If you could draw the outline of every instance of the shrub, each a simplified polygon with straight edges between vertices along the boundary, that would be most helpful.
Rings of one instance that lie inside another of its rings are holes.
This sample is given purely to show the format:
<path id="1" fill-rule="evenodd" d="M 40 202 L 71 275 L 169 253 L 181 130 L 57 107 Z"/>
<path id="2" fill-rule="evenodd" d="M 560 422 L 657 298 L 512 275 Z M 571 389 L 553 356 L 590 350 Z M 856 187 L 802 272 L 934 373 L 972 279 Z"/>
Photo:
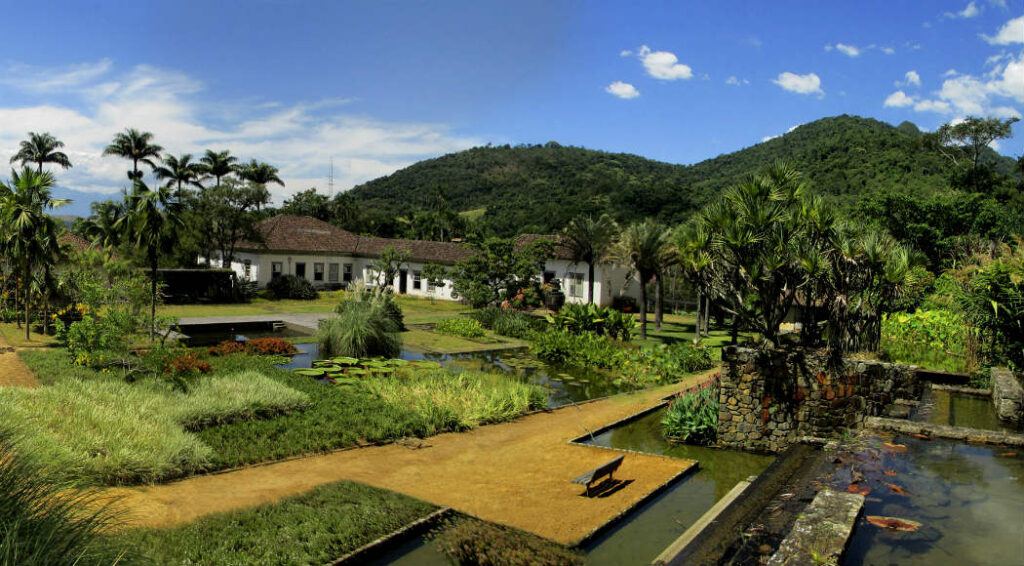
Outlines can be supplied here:
<path id="1" fill-rule="evenodd" d="M 536 536 L 520 531 L 470 518 L 462 518 L 447 521 L 433 534 L 434 544 L 458 566 L 578 566 L 584 564 L 582 556 L 566 548 Z"/>
<path id="2" fill-rule="evenodd" d="M 662 421 L 664 434 L 667 438 L 693 444 L 710 444 L 715 441 L 717 434 L 719 403 L 719 390 L 717 379 L 679 394 L 670 402 Z"/>
<path id="3" fill-rule="evenodd" d="M 481 323 L 484 327 L 490 329 L 501 336 L 523 339 L 528 338 L 531 331 L 543 328 L 546 324 L 543 320 L 520 311 L 496 307 L 490 307 L 474 311 L 470 316 Z"/>
<path id="4" fill-rule="evenodd" d="M 297 353 L 298 349 L 290 342 L 286 340 L 278 338 L 267 337 L 265 338 L 255 338 L 243 341 L 237 341 L 227 340 L 209 348 L 208 353 L 215 355 L 226 355 L 234 353 L 240 353 L 254 355 L 287 355 Z"/>
<path id="5" fill-rule="evenodd" d="M 0 411 L 17 434 L 17 444 L 61 478 L 76 478 L 89 483 L 122 484 L 155 482 L 207 469 L 211 450 L 185 429 L 195 430 L 211 424 L 228 422 L 303 408 L 308 402 L 306 396 L 254 371 L 247 371 L 200 380 L 188 393 L 172 390 L 163 382 L 148 380 L 130 384 L 118 379 L 64 380 L 52 386 L 34 389 L 0 388 Z"/>
<path id="6" fill-rule="evenodd" d="M 385 315 L 382 304 L 369 301 L 349 301 L 339 312 L 338 316 L 322 320 L 314 337 L 319 345 L 320 355 L 324 357 L 345 356 L 359 358 L 379 356 L 390 358 L 398 356 L 402 347 L 398 328 L 393 319 Z"/>
<path id="7" fill-rule="evenodd" d="M 624 350 L 615 346 L 609 338 L 589 333 L 579 334 L 573 334 L 567 331 L 553 329 L 548 331 L 535 333 L 532 338 L 531 348 L 537 358 L 549 363 L 560 363 L 588 367 L 611 368 L 619 367 L 623 362 L 625 354 Z"/>
<path id="8" fill-rule="evenodd" d="M 611 308 L 618 311 L 626 313 L 633 313 L 639 311 L 637 299 L 631 296 L 625 295 L 620 295 L 613 298 Z"/>
<path id="9" fill-rule="evenodd" d="M 449 318 L 437 322 L 433 331 L 443 334 L 468 338 L 477 338 L 485 336 L 485 331 L 481 323 L 476 320 L 467 318 Z"/>
<path id="10" fill-rule="evenodd" d="M 887 358 L 895 361 L 951 371 L 964 371 L 969 369 L 976 360 L 975 348 L 977 331 L 971 328 L 967 320 L 961 314 L 947 310 L 925 310 L 921 309 L 913 313 L 900 312 L 883 315 L 881 349 Z"/>
<path id="11" fill-rule="evenodd" d="M 116 524 L 116 519 L 105 505 L 97 501 L 93 493 L 76 491 L 70 483 L 53 481 L 43 477 L 43 471 L 19 454 L 8 433 L 0 433 L 0 564 L 26 566 L 50 566 L 56 564 L 73 564 L 84 566 L 121 564 L 126 566 L 135 562 L 134 558 L 117 549 L 106 540 L 104 533 Z"/>
<path id="12" fill-rule="evenodd" d="M 197 354 L 193 352 L 180 355 L 169 360 L 165 366 L 163 373 L 177 377 L 191 377 L 210 372 L 212 368 L 209 363 L 198 358 Z"/>
<path id="13" fill-rule="evenodd" d="M 378 316 L 382 316 L 392 321 L 399 332 L 406 329 L 404 323 L 404 316 L 402 311 L 389 287 L 381 287 L 369 288 L 361 281 L 356 281 L 344 295 L 339 303 L 335 308 L 335 313 L 342 315 L 349 309 L 360 309 L 369 308 L 375 311 Z"/>
<path id="14" fill-rule="evenodd" d="M 632 316 L 606 307 L 601 307 L 591 304 L 566 304 L 556 315 L 547 317 L 548 322 L 555 328 L 562 329 L 574 334 L 589 332 L 599 335 L 607 335 L 615 339 L 630 340 L 636 323 Z"/>
<path id="15" fill-rule="evenodd" d="M 310 282 L 304 278 L 290 274 L 277 276 L 273 278 L 267 283 L 266 288 L 275 299 L 287 299 L 312 300 L 318 297 L 317 293 Z"/>
<path id="16" fill-rule="evenodd" d="M 660 345 L 643 348 L 629 352 L 627 361 L 623 365 L 623 379 L 642 385 L 652 383 L 658 384 L 675 382 L 687 374 L 712 368 L 715 364 L 711 356 L 711 349 L 702 344 L 695 345 L 688 342 L 679 342 L 671 345 Z"/>

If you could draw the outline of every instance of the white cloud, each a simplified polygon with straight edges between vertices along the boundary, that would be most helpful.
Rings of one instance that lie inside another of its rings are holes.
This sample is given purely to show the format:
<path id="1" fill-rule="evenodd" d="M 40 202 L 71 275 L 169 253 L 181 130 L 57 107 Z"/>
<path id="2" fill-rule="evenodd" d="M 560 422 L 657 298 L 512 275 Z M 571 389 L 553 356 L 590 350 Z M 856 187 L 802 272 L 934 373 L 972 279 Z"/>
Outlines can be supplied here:
<path id="1" fill-rule="evenodd" d="M 761 141 L 762 143 L 767 141 L 781 137 L 781 136 L 785 134 L 778 134 L 774 135 L 764 136 Z M 796 129 L 800 126 L 799 124 L 789 127 L 785 133 L 790 133 Z"/>
<path id="2" fill-rule="evenodd" d="M 921 86 L 921 80 L 919 74 L 914 70 L 909 70 L 905 75 L 905 83 L 909 85 L 917 86 Z"/>
<path id="3" fill-rule="evenodd" d="M 800 75 L 789 72 L 782 72 L 773 82 L 788 91 L 803 94 L 817 94 L 824 97 L 824 92 L 821 88 L 821 81 L 818 75 L 812 72 L 805 75 Z"/>
<path id="4" fill-rule="evenodd" d="M 665 51 L 652 51 L 648 46 L 643 45 L 638 52 L 638 54 L 648 74 L 653 77 L 664 80 L 690 79 L 693 75 L 691 67 L 687 65 L 679 63 L 678 57 L 673 53 Z"/>
<path id="5" fill-rule="evenodd" d="M 726 79 L 725 83 L 729 85 L 736 86 L 747 85 L 751 82 L 747 79 L 740 79 L 735 76 L 731 76 Z"/>
<path id="6" fill-rule="evenodd" d="M 639 96 L 640 92 L 631 84 L 620 81 L 616 81 L 605 87 L 605 92 L 606 92 L 622 99 L 631 99 Z"/>
<path id="7" fill-rule="evenodd" d="M 856 57 L 860 55 L 860 51 L 856 46 L 841 43 L 837 43 L 835 47 L 836 50 L 850 57 Z"/>
<path id="8" fill-rule="evenodd" d="M 944 78 L 955 76 L 959 73 L 954 69 L 952 67 L 945 72 L 941 75 Z"/>
<path id="9" fill-rule="evenodd" d="M 113 67 L 113 62 L 106 58 L 95 62 L 75 64 L 57 68 L 43 68 L 24 65 L 10 65 L 5 69 L 0 77 L 0 85 L 5 85 L 33 92 L 44 92 L 61 91 L 76 87 L 96 80 L 100 77 L 107 74 Z"/>
<path id="10" fill-rule="evenodd" d="M 885 100 L 883 106 L 886 107 L 905 107 L 914 104 L 914 99 L 906 94 L 901 89 L 889 95 Z"/>
<path id="11" fill-rule="evenodd" d="M 895 53 L 895 49 L 891 47 L 884 47 L 880 48 L 883 53 L 887 55 L 892 55 Z"/>
<path id="12" fill-rule="evenodd" d="M 626 57 L 631 56 L 633 52 L 630 50 L 623 50 L 619 52 L 620 57 Z"/>
<path id="13" fill-rule="evenodd" d="M 1024 43 L 1024 16 L 1020 16 L 1007 22 L 1003 25 L 995 36 L 989 36 L 982 34 L 982 37 L 989 43 L 995 45 L 1008 45 L 1016 43 Z"/>
<path id="14" fill-rule="evenodd" d="M 944 17 L 952 19 L 958 18 L 967 19 L 973 18 L 979 15 L 981 11 L 974 1 L 970 1 L 963 10 L 955 13 L 951 12 L 945 12 Z"/>
<path id="15" fill-rule="evenodd" d="M 1024 104 L 1024 51 L 1016 56 L 1008 55 L 987 59 L 986 66 L 993 67 L 982 76 L 960 74 L 952 69 L 943 74 L 944 80 L 939 90 L 933 92 L 931 98 L 914 99 L 914 110 L 919 111 L 936 112 L 961 116 L 970 115 L 980 116 L 989 115 L 1003 117 L 1021 116 L 1021 112 L 1014 104 Z"/>
<path id="16" fill-rule="evenodd" d="M 947 102 L 931 100 L 922 100 L 914 104 L 914 110 L 920 112 L 928 112 L 949 113 L 951 110 L 950 106 Z"/>
<path id="17" fill-rule="evenodd" d="M 200 99 L 204 85 L 185 74 L 142 65 L 120 74 L 111 64 L 103 63 L 51 70 L 22 67 L 21 75 L 6 74 L 0 84 L 0 101 L 6 87 L 35 93 L 42 88 L 67 92 L 64 104 L 18 106 L 0 102 L 0 161 L 6 163 L 28 131 L 49 132 L 63 141 L 75 167 L 58 173 L 58 185 L 76 191 L 116 194 L 126 183 L 127 161 L 101 155 L 114 134 L 130 126 L 155 133 L 155 141 L 169 152 L 201 154 L 204 149 L 229 149 L 241 159 L 255 158 L 277 166 L 287 187 L 270 186 L 275 202 L 315 185 L 325 190 L 328 161 L 334 157 L 336 186 L 343 190 L 426 158 L 482 144 L 482 140 L 452 135 L 444 124 L 386 122 L 342 113 L 337 108 L 344 100 L 326 100 L 304 104 L 217 105 Z M 32 75 L 44 78 L 35 84 L 29 80 Z"/>

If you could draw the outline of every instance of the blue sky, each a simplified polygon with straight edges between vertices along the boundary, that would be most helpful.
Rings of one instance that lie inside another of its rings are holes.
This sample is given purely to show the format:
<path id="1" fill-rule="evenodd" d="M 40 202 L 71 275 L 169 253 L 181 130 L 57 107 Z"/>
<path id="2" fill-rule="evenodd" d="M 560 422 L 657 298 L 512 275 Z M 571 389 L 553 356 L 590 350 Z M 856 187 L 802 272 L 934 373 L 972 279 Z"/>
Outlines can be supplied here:
<path id="1" fill-rule="evenodd" d="M 76 200 L 66 212 L 85 214 L 90 201 L 114 196 L 124 185 L 126 162 L 99 154 L 115 132 L 131 126 L 154 132 L 156 141 L 175 154 L 228 148 L 243 159 L 256 158 L 278 165 L 288 186 L 274 190 L 275 201 L 314 185 L 326 192 L 328 164 L 333 157 L 337 191 L 419 160 L 481 144 L 558 142 L 605 150 L 629 152 L 675 163 L 692 163 L 753 145 L 808 121 L 844 113 L 872 117 L 896 124 L 907 119 L 927 129 L 967 115 L 1020 116 L 1024 111 L 1024 8 L 1018 0 L 994 1 L 913 2 L 881 2 L 329 2 L 23 2 L 6 7 L 0 23 L 0 159 L 7 160 L 28 131 L 48 131 L 65 141 L 75 168 L 59 173 L 60 193 Z M 997 149 L 1008 156 L 1024 153 L 1020 123 L 1013 139 L 1002 141 Z"/>

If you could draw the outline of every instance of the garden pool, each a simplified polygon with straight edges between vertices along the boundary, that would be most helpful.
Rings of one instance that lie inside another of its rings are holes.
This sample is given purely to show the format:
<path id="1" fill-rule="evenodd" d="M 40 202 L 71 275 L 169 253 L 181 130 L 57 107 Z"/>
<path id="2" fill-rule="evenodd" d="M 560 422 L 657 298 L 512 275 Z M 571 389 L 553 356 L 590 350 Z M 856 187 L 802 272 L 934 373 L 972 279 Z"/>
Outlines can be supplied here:
<path id="1" fill-rule="evenodd" d="M 444 354 L 426 353 L 409 350 L 402 350 L 399 357 L 408 361 L 423 360 L 436 361 L 447 369 L 459 371 L 467 370 L 488 372 L 497 370 L 509 377 L 544 387 L 549 393 L 548 407 L 554 407 L 607 396 L 631 390 L 631 386 L 615 384 L 616 379 L 611 373 L 594 369 L 544 364 L 528 356 L 528 349 L 520 348 L 456 354 Z M 301 352 L 293 357 L 290 363 L 278 366 L 285 369 L 309 368 L 314 360 L 319 359 L 318 345 L 314 343 L 299 343 L 295 345 Z"/>
<path id="2" fill-rule="evenodd" d="M 926 388 L 917 409 L 912 413 L 912 419 L 919 422 L 1006 432 L 1019 432 L 1013 426 L 1002 421 L 997 416 L 990 396 L 958 392 L 954 392 L 938 389 Z"/>
<path id="3" fill-rule="evenodd" d="M 208 324 L 179 325 L 178 331 L 187 336 L 186 342 L 189 347 L 213 346 L 226 340 L 248 339 L 269 337 L 282 338 L 291 338 L 305 336 L 309 336 L 309 330 L 298 330 L 287 326 L 276 330 L 272 321 L 265 322 L 245 322 L 225 324 L 218 323 Z"/>

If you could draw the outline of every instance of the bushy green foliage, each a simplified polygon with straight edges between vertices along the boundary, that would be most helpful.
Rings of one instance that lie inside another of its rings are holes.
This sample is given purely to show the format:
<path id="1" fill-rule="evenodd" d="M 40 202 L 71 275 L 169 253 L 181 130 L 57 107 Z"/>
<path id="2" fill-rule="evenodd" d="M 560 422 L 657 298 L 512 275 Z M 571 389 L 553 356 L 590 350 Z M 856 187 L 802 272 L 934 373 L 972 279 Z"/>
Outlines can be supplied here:
<path id="1" fill-rule="evenodd" d="M 411 372 L 403 376 L 391 375 L 367 380 L 363 383 L 370 390 L 392 405 L 406 407 L 419 414 L 425 416 L 430 424 L 429 434 L 445 431 L 465 430 L 479 425 L 511 420 L 531 410 L 543 408 L 547 406 L 547 393 L 538 386 L 509 379 L 505 375 L 465 371 L 461 372 L 452 372 L 445 370 Z"/>
<path id="2" fill-rule="evenodd" d="M 712 368 L 715 364 L 711 356 L 711 348 L 701 344 L 694 344 L 687 342 L 679 342 L 669 345 L 662 344 L 630 351 L 623 365 L 622 378 L 640 385 L 670 383 L 677 381 L 688 374 Z"/>
<path id="3" fill-rule="evenodd" d="M 1018 239 L 1015 246 L 1007 249 L 1004 256 L 969 271 L 969 277 L 957 298 L 958 305 L 972 325 L 976 327 L 987 340 L 981 341 L 986 350 L 985 355 L 993 363 L 999 365 L 1007 362 L 1012 368 L 1024 369 L 1024 240 Z"/>
<path id="4" fill-rule="evenodd" d="M 104 532 L 117 524 L 116 517 L 92 493 L 75 491 L 74 486 L 67 482 L 55 481 L 46 477 L 43 470 L 26 459 L 8 432 L 0 433 L 0 564 L 7 566 L 50 566 L 58 564 L 74 564 L 80 566 L 128 566 L 137 562 L 134 552 L 128 554 L 129 544 L 119 549 L 105 539 Z"/>
<path id="5" fill-rule="evenodd" d="M 606 335 L 614 339 L 629 341 L 636 326 L 636 322 L 632 315 L 607 307 L 602 307 L 592 304 L 583 304 L 572 303 L 564 305 L 555 315 L 548 315 L 547 319 L 551 326 L 557 329 L 562 329 L 574 334 L 589 332 L 599 335 Z"/>
<path id="6" fill-rule="evenodd" d="M 583 564 L 583 556 L 566 548 L 536 536 L 504 526 L 488 523 L 472 518 L 460 518 L 446 522 L 433 533 L 434 544 L 457 566 L 579 566 Z"/>
<path id="7" fill-rule="evenodd" d="M 485 336 L 485 329 L 479 321 L 469 318 L 449 318 L 438 321 L 435 325 L 434 331 L 443 334 L 468 338 L 477 338 Z"/>
<path id="8" fill-rule="evenodd" d="M 482 324 L 485 328 L 489 328 L 497 334 L 503 336 L 522 339 L 528 338 L 532 331 L 540 330 L 547 325 L 542 319 L 527 314 L 518 310 L 495 307 L 490 307 L 474 311 L 471 316 Z"/>
<path id="9" fill-rule="evenodd" d="M 395 531 L 433 511 L 433 506 L 400 494 L 352 482 L 345 481 L 317 487 L 309 492 L 255 507 L 207 516 L 185 525 L 170 528 L 130 530 L 116 536 L 116 541 L 126 547 L 139 549 L 151 563 L 180 565 L 263 564 L 269 565 L 328 564 L 363 545 Z"/>
<path id="10" fill-rule="evenodd" d="M 266 288 L 275 299 L 284 299 L 313 300 L 318 297 L 317 293 L 310 282 L 307 279 L 290 274 L 285 274 L 273 278 L 267 283 Z"/>
<path id="11" fill-rule="evenodd" d="M 883 320 L 881 348 L 888 358 L 896 362 L 912 364 L 935 369 L 958 372 L 970 370 L 975 361 L 974 348 L 977 332 L 971 326 L 964 316 L 954 311 L 920 309 L 913 313 L 899 312 L 886 315 Z"/>
<path id="12" fill-rule="evenodd" d="M 662 421 L 664 434 L 667 438 L 693 444 L 713 444 L 717 435 L 719 404 L 719 388 L 716 382 L 709 386 L 696 388 L 679 394 L 670 402 Z"/>
<path id="13" fill-rule="evenodd" d="M 538 284 L 537 277 L 544 267 L 545 260 L 552 255 L 553 243 L 542 239 L 520 247 L 514 240 L 490 238 L 474 244 L 475 253 L 457 263 L 451 271 L 454 298 L 463 298 L 476 308 L 498 305 L 503 302 L 508 306 L 517 296 L 520 289 L 534 287 Z"/>
<path id="14" fill-rule="evenodd" d="M 0 388 L 0 407 L 7 423 L 18 434 L 17 443 L 55 475 L 95 484 L 129 484 L 159 481 L 207 469 L 212 451 L 189 431 L 217 424 L 266 416 L 302 409 L 308 405 L 308 397 L 254 371 L 241 372 L 201 379 L 186 393 L 171 389 L 164 383 L 151 380 L 130 384 L 118 379 L 97 376 L 90 380 L 64 379 L 52 386 L 34 389 Z"/>
<path id="15" fill-rule="evenodd" d="M 401 341 L 399 333 L 402 316 L 400 309 L 390 293 L 383 288 L 367 289 L 361 286 L 356 286 L 355 290 L 346 293 L 343 299 L 335 309 L 337 316 L 321 321 L 315 337 L 319 345 L 320 354 L 325 357 L 344 356 L 360 358 L 378 356 L 390 358 L 398 355 L 401 349 Z"/>
<path id="16" fill-rule="evenodd" d="M 531 339 L 531 350 L 537 358 L 546 362 L 588 367 L 611 368 L 620 367 L 625 357 L 625 351 L 619 348 L 606 336 L 601 336 L 591 333 L 574 334 L 565 330 L 551 329 L 546 331 L 535 333 Z"/>

